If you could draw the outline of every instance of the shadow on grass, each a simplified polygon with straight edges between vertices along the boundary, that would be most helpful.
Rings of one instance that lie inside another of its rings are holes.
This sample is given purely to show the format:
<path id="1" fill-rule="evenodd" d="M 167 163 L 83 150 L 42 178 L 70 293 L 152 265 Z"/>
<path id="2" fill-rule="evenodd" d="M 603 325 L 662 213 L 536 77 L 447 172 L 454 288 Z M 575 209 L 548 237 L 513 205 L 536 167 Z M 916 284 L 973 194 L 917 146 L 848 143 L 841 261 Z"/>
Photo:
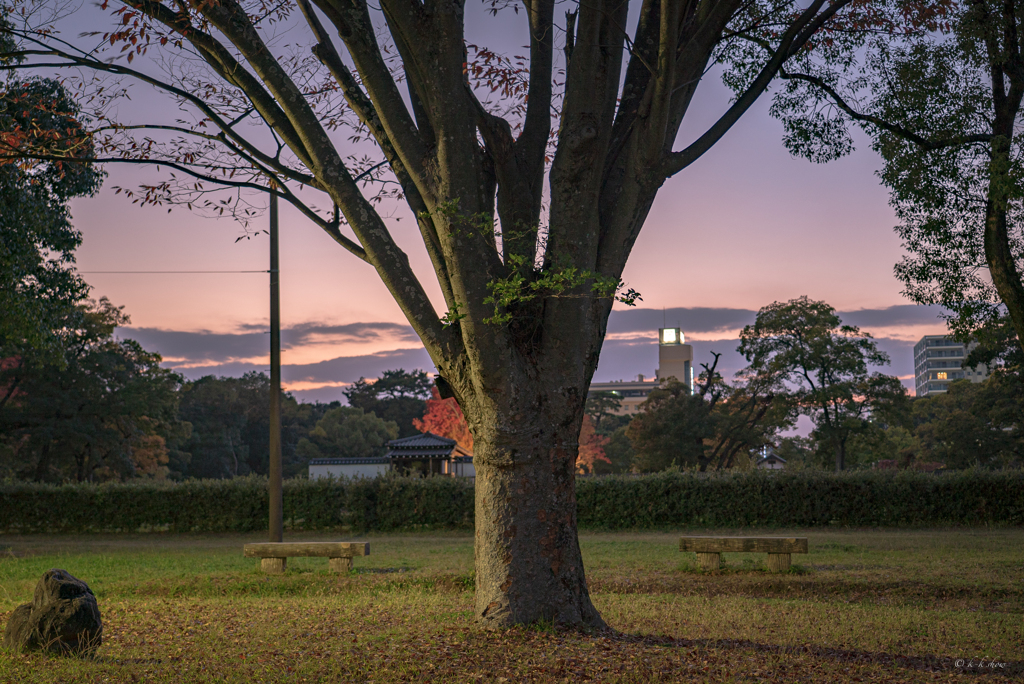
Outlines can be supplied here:
<path id="1" fill-rule="evenodd" d="M 750 598 L 768 598 L 836 601 L 890 605 L 914 605 L 924 608 L 948 609 L 981 608 L 989 612 L 1016 613 L 1024 609 L 1024 585 L 994 586 L 927 582 L 914 579 L 846 579 L 838 577 L 820 578 L 811 573 L 794 572 L 774 574 L 717 571 L 712 572 L 648 574 L 644 576 L 587 578 L 591 594 L 668 594 L 684 596 L 740 596 Z"/>
<path id="2" fill-rule="evenodd" d="M 641 645 L 671 648 L 717 650 L 742 650 L 775 655 L 828 660 L 835 662 L 862 665 L 877 665 L 929 672 L 1005 676 L 1024 676 L 1024 661 L 1006 661 L 990 658 L 971 658 L 929 655 L 905 655 L 881 652 L 832 648 L 808 644 L 797 646 L 787 646 L 740 639 L 688 639 L 663 636 L 629 634 L 610 629 L 589 632 L 590 636 L 600 636 L 615 642 L 630 645 Z"/>

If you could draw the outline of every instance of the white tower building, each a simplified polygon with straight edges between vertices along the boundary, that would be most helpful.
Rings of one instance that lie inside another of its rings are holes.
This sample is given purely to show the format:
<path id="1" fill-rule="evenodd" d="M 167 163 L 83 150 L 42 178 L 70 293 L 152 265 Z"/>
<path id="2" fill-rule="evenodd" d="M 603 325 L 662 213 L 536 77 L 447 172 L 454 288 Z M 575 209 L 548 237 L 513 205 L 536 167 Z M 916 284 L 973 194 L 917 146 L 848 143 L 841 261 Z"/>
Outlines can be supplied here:
<path id="1" fill-rule="evenodd" d="M 663 383 L 672 377 L 679 381 L 687 384 L 693 391 L 694 383 L 693 358 L 693 346 L 685 343 L 684 335 L 679 328 L 660 328 L 659 333 L 659 366 L 656 372 L 656 376 L 659 382 Z"/>
<path id="2" fill-rule="evenodd" d="M 621 406 L 617 414 L 634 414 L 651 393 L 672 377 L 687 384 L 693 392 L 694 373 L 693 368 L 693 346 L 685 343 L 683 334 L 679 328 L 661 328 L 659 332 L 659 363 L 655 379 L 649 380 L 643 375 L 638 375 L 635 380 L 617 381 L 591 384 L 590 393 L 610 392 L 619 398 Z"/>

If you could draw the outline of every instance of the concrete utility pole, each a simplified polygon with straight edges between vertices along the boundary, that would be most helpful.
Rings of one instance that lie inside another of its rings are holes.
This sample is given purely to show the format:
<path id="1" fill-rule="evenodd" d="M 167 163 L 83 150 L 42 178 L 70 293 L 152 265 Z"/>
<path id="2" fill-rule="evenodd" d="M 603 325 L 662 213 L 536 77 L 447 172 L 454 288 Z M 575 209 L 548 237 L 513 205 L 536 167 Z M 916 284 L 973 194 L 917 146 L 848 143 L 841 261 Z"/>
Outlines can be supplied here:
<path id="1" fill-rule="evenodd" d="M 278 247 L 278 227 L 279 219 L 277 193 L 270 193 L 270 385 L 269 492 L 269 542 L 279 542 L 283 541 L 283 504 L 281 426 L 281 365 L 279 268 Z"/>

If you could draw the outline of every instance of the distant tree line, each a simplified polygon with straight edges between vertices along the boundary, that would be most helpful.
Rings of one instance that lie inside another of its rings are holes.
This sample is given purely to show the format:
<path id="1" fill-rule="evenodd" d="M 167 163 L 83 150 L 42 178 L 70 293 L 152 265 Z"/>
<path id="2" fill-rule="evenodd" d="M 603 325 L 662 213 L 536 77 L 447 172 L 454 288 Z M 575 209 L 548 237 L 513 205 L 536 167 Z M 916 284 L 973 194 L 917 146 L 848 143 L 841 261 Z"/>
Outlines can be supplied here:
<path id="1" fill-rule="evenodd" d="M 803 297 L 783 303 L 777 302 L 759 310 L 755 323 L 743 329 L 738 350 L 751 363 L 729 383 L 717 372 L 718 353 L 697 378 L 693 388 L 672 378 L 650 394 L 635 415 L 623 415 L 618 398 L 610 391 L 591 394 L 586 410 L 602 443 L 604 459 L 596 462 L 593 473 L 656 472 L 676 468 L 701 470 L 748 469 L 769 449 L 787 462 L 788 469 L 915 468 L 1019 467 L 1024 459 L 1024 434 L 1019 416 L 1024 415 L 1024 378 L 1020 373 L 1019 347 L 1012 333 L 991 331 L 964 364 L 990 363 L 991 377 L 979 384 L 965 380 L 952 383 L 946 394 L 912 399 L 898 379 L 869 369 L 890 363 L 887 355 L 878 350 L 871 336 L 843 323 L 828 304 Z M 800 415 L 810 418 L 813 428 L 805 438 L 791 434 Z"/>
<path id="2" fill-rule="evenodd" d="M 72 306 L 61 337 L 61 351 L 55 357 L 51 348 L 41 355 L 0 347 L 0 478 L 54 482 L 123 480 L 139 477 L 162 479 L 225 478 L 269 472 L 269 377 L 254 371 L 239 378 L 207 376 L 189 382 L 176 373 L 160 367 L 161 356 L 145 350 L 135 341 L 114 339 L 114 329 L 130 321 L 120 308 L 103 299 Z M 431 382 L 424 372 L 387 371 L 375 384 L 362 378 L 345 392 L 350 403 L 298 403 L 289 393 L 282 393 L 282 452 L 285 477 L 303 474 L 310 458 L 382 455 L 388 440 L 417 433 L 411 422 L 424 416 Z"/>
<path id="3" fill-rule="evenodd" d="M 990 362 L 996 369 L 985 383 L 954 382 L 945 395 L 912 399 L 897 379 L 868 369 L 889 362 L 866 333 L 843 324 L 829 305 L 803 298 L 762 308 L 755 323 L 743 330 L 739 349 L 751 363 L 728 382 L 717 370 L 719 354 L 704 366 L 693 388 L 672 378 L 652 392 L 634 415 L 625 415 L 614 393 L 595 393 L 588 399 L 577 466 L 579 474 L 642 473 L 677 469 L 746 470 L 769 448 L 786 461 L 788 469 L 1019 467 L 1024 447 L 1019 421 L 1024 405 L 1024 382 L 1010 363 L 1017 353 L 1013 339 L 977 348 L 966 363 Z M 55 342 L 35 352 L 4 340 L 0 355 L 0 478 L 52 482 L 235 477 L 268 472 L 270 378 L 254 371 L 239 378 L 209 376 L 190 381 L 160 366 L 161 358 L 131 340 L 115 339 L 114 330 L 130 321 L 122 309 L 103 299 L 69 306 Z M 472 450 L 472 436 L 455 400 L 442 399 L 426 372 L 395 369 L 374 380 L 360 379 L 343 391 L 348 403 L 298 403 L 288 392 L 282 395 L 282 440 L 285 477 L 302 476 L 311 458 L 382 456 L 389 440 L 431 430 Z M 809 416 L 814 427 L 805 438 L 791 435 L 800 415 Z"/>

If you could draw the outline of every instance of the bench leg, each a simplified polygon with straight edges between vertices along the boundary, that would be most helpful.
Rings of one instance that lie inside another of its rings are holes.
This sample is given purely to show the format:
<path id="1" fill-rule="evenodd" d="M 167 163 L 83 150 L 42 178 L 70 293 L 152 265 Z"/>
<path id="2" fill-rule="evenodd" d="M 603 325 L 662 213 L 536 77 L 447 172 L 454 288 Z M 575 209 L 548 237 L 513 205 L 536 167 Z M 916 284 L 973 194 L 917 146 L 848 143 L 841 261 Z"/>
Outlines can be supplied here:
<path id="1" fill-rule="evenodd" d="M 261 561 L 261 568 L 263 572 L 275 574 L 283 573 L 286 568 L 286 558 L 263 558 Z"/>
<path id="2" fill-rule="evenodd" d="M 780 573 L 788 571 L 791 564 L 791 554 L 787 553 L 768 553 L 767 565 L 770 572 L 775 573 Z"/>
<path id="3" fill-rule="evenodd" d="M 346 573 L 351 571 L 352 567 L 352 558 L 348 557 L 342 557 L 338 558 L 329 558 L 329 570 L 332 572 Z"/>
<path id="4" fill-rule="evenodd" d="M 706 571 L 718 570 L 720 567 L 720 553 L 707 553 L 697 552 L 697 557 L 700 568 Z"/>

